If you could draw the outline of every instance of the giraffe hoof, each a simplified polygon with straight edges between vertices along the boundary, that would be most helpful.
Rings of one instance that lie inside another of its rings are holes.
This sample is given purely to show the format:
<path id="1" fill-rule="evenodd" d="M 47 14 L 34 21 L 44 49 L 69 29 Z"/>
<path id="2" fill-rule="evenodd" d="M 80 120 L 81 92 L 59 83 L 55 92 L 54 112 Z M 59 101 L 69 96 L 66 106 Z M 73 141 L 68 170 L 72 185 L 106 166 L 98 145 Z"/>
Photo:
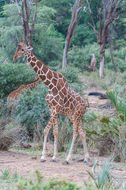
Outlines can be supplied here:
<path id="1" fill-rule="evenodd" d="M 57 162 L 56 159 L 51 159 L 50 162 Z"/>
<path id="2" fill-rule="evenodd" d="M 46 160 L 44 159 L 40 159 L 40 162 L 46 162 Z"/>
<path id="3" fill-rule="evenodd" d="M 69 162 L 65 160 L 63 163 L 63 165 L 69 165 Z"/>

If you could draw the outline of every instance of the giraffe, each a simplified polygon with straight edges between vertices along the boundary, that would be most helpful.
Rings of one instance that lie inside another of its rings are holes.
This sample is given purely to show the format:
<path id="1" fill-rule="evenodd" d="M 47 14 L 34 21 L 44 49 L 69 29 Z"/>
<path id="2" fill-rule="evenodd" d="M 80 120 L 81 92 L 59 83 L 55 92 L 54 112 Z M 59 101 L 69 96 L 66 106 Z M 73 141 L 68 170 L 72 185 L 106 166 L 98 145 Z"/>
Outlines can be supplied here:
<path id="1" fill-rule="evenodd" d="M 15 62 L 20 56 L 25 56 L 28 62 L 37 74 L 38 76 L 48 88 L 48 93 L 46 97 L 46 100 L 48 104 L 51 116 L 49 122 L 45 128 L 44 131 L 44 140 L 42 154 L 40 161 L 42 162 L 46 161 L 46 147 L 48 134 L 51 127 L 52 125 L 53 127 L 54 143 L 54 153 L 52 158 L 51 161 L 55 162 L 56 160 L 57 153 L 58 133 L 58 127 L 57 118 L 59 114 L 65 115 L 66 116 L 72 121 L 73 125 L 73 134 L 71 146 L 68 154 L 65 160 L 65 163 L 68 164 L 71 159 L 73 147 L 76 139 L 79 133 L 83 145 L 84 151 L 84 163 L 88 163 L 89 159 L 89 155 L 87 146 L 86 141 L 86 133 L 83 127 L 82 122 L 82 118 L 85 112 L 87 107 L 89 107 L 89 104 L 87 100 L 82 98 L 79 94 L 72 90 L 66 80 L 62 74 L 52 70 L 48 67 L 35 56 L 32 51 L 33 48 L 31 46 L 27 46 L 25 42 L 21 41 L 18 45 L 14 56 L 13 59 Z"/>
<path id="2" fill-rule="evenodd" d="M 97 61 L 96 60 L 95 54 L 93 52 L 91 62 L 91 68 L 93 71 L 94 73 L 95 70 Z"/>
<path id="3" fill-rule="evenodd" d="M 13 104 L 15 100 L 16 101 L 17 100 L 19 96 L 22 92 L 24 89 L 33 89 L 37 84 L 40 79 L 38 76 L 37 76 L 35 80 L 36 81 L 30 82 L 32 83 L 23 84 L 17 89 L 13 91 L 8 95 L 7 100 L 7 104 Z"/>

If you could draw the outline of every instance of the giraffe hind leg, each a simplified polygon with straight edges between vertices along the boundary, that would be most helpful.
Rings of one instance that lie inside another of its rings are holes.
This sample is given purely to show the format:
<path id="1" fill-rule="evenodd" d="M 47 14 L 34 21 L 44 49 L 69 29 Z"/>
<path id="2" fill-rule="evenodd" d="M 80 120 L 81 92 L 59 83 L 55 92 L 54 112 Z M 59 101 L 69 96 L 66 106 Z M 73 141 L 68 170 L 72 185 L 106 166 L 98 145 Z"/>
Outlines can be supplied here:
<path id="1" fill-rule="evenodd" d="M 83 127 L 82 122 L 81 120 L 78 126 L 78 130 L 80 137 L 81 140 L 83 145 L 84 151 L 84 163 L 89 163 L 90 160 L 87 146 L 86 139 L 86 132 Z"/>
<path id="2" fill-rule="evenodd" d="M 69 164 L 69 160 L 71 159 L 73 147 L 74 147 L 75 141 L 78 135 L 78 125 L 77 127 L 76 123 L 72 123 L 74 124 L 73 135 L 71 146 L 69 150 L 69 152 L 67 157 L 65 161 L 65 164 Z"/>

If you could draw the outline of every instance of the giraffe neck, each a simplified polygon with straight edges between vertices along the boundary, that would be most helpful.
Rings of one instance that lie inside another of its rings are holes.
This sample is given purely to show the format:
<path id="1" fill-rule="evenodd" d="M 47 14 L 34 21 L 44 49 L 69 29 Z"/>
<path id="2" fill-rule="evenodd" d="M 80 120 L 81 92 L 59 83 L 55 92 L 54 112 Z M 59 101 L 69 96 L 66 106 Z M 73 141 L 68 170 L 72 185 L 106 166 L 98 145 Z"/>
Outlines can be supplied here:
<path id="1" fill-rule="evenodd" d="M 34 88 L 37 84 L 40 78 L 38 77 L 37 77 L 34 82 L 29 83 L 25 84 L 24 84 L 26 89 L 30 89 Z"/>
<path id="2" fill-rule="evenodd" d="M 49 68 L 42 62 L 38 59 L 37 58 L 32 52 L 29 52 L 27 55 L 27 62 L 30 63 L 30 64 L 34 70 L 44 83 L 48 88 L 52 88 L 51 82 L 52 78 L 55 78 L 55 71 L 54 71 Z"/>

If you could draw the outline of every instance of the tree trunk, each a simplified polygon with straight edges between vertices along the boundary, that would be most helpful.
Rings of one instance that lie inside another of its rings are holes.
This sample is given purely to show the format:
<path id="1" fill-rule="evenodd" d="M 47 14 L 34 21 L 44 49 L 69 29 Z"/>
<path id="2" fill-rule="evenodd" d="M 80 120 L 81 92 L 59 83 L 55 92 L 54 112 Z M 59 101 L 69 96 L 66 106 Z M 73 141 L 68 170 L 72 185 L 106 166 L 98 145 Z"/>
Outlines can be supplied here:
<path id="1" fill-rule="evenodd" d="M 100 46 L 100 62 L 99 75 L 101 79 L 104 75 L 104 71 L 105 57 L 105 45 L 103 42 Z"/>
<path id="2" fill-rule="evenodd" d="M 67 57 L 68 51 L 68 47 L 70 43 L 69 40 L 72 41 L 69 39 L 67 39 L 65 43 L 65 46 L 63 56 L 62 65 L 62 69 L 64 69 L 67 65 Z"/>
<path id="3" fill-rule="evenodd" d="M 62 69 L 64 69 L 67 65 L 67 56 L 69 48 L 70 48 L 71 40 L 74 34 L 75 28 L 76 27 L 79 14 L 82 8 L 82 0 L 75 0 L 74 7 L 73 5 L 72 17 L 68 28 L 67 35 L 65 43 L 65 46 L 63 56 L 62 65 Z"/>
<path id="4" fill-rule="evenodd" d="M 109 42 L 110 49 L 110 53 L 113 66 L 115 72 L 117 72 L 117 69 L 114 61 L 113 52 L 113 48 L 111 42 Z"/>

